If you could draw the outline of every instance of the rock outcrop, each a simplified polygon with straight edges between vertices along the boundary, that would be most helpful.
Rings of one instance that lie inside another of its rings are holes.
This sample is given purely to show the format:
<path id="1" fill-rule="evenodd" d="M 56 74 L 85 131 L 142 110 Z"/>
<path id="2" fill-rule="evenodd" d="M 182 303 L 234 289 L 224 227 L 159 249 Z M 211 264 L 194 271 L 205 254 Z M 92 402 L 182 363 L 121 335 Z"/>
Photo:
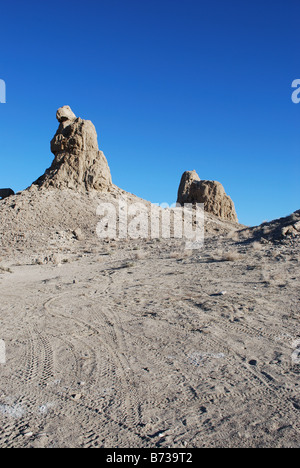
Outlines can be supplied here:
<path id="1" fill-rule="evenodd" d="M 177 203 L 181 204 L 179 205 L 183 205 L 186 203 L 191 203 L 191 196 L 190 194 L 192 185 L 196 182 L 198 182 L 201 180 L 195 170 L 191 171 L 187 171 L 183 174 L 179 185 Z"/>
<path id="2" fill-rule="evenodd" d="M 0 198 L 3 199 L 4 199 L 10 196 L 15 195 L 15 193 L 12 189 L 8 188 L 4 188 L 6 189 L 0 189 Z"/>
<path id="3" fill-rule="evenodd" d="M 240 231 L 241 239 L 243 239 L 255 241 L 259 241 L 263 243 L 274 243 L 289 242 L 300 238 L 300 210 L 295 211 L 295 212 L 288 216 L 273 220 L 269 222 L 265 222 L 258 226 L 255 226 L 250 228 L 246 228 Z"/>
<path id="4" fill-rule="evenodd" d="M 183 205 L 186 203 L 204 203 L 204 210 L 222 219 L 238 222 L 238 220 L 234 204 L 230 197 L 226 193 L 221 183 L 215 181 L 201 180 L 195 170 L 193 171 L 186 171 L 182 176 L 178 192 L 177 204 Z"/>
<path id="5" fill-rule="evenodd" d="M 106 159 L 102 151 L 99 151 L 96 131 L 94 126 L 91 121 L 81 119 L 76 117 L 68 105 L 57 110 L 56 117 L 60 124 L 58 129 L 54 137 L 51 142 L 51 150 L 55 157 L 50 168 L 33 184 L 43 188 L 73 189 L 78 192 L 95 190 L 104 192 L 109 191 L 112 186 L 110 170 Z"/>

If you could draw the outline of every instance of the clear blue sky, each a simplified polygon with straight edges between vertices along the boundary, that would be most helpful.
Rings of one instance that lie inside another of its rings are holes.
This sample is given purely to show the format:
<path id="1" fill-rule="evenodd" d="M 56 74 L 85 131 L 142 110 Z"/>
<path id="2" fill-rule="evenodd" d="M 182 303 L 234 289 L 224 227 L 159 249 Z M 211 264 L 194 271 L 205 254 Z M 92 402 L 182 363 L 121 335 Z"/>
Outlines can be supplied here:
<path id="1" fill-rule="evenodd" d="M 107 157 L 115 184 L 130 192 L 156 203 L 175 201 L 182 172 L 195 169 L 202 179 L 219 180 L 233 199 L 241 222 L 252 225 L 286 215 L 300 208 L 300 165 L 299 161 L 300 105 L 293 104 L 291 82 L 300 77 L 299 35 L 300 27 L 300 1 L 296 0 L 116 0 L 15 1 L 1 2 L 0 55 L 0 79 L 5 80 L 7 88 L 7 104 L 0 104 L 0 186 L 21 190 L 28 186 L 49 167 L 53 159 L 49 143 L 57 128 L 56 109 L 63 105 L 70 105 L 77 116 L 92 120 L 97 129 L 99 145 Z"/>

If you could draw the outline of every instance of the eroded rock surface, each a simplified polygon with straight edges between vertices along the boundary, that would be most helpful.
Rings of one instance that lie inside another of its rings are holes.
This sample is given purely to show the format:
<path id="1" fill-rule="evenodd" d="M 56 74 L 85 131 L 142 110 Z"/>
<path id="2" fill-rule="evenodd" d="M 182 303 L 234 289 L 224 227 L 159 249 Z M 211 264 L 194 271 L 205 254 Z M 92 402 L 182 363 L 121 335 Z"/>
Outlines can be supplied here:
<path id="1" fill-rule="evenodd" d="M 177 204 L 183 205 L 186 203 L 203 203 L 205 211 L 214 215 L 222 219 L 238 222 L 238 220 L 234 204 L 230 197 L 226 193 L 221 183 L 215 181 L 201 180 L 195 170 L 191 171 L 186 171 L 182 176 L 178 192 Z"/>
<path id="2" fill-rule="evenodd" d="M 110 170 L 104 154 L 98 147 L 97 134 L 94 126 L 91 121 L 81 119 L 76 117 L 68 105 L 57 110 L 57 119 L 60 123 L 59 127 L 54 137 L 51 142 L 51 150 L 55 157 L 50 168 L 46 170 L 45 174 L 38 179 L 34 184 L 42 188 L 72 189 L 78 191 L 88 191 L 95 190 L 104 192 L 108 191 L 112 185 Z"/>

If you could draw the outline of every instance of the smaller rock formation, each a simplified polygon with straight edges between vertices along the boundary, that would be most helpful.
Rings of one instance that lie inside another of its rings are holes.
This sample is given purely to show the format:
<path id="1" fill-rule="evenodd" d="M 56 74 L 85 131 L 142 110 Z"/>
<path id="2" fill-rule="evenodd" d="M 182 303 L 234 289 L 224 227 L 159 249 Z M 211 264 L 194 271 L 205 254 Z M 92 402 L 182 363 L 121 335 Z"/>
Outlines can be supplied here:
<path id="1" fill-rule="evenodd" d="M 192 186 L 194 182 L 198 182 L 201 180 L 195 170 L 192 171 L 186 171 L 182 176 L 178 191 L 178 197 L 177 201 L 180 205 L 184 205 L 186 203 L 191 203 L 191 194 L 190 196 L 191 186 Z"/>
<path id="2" fill-rule="evenodd" d="M 15 195 L 15 193 L 12 189 L 8 188 L 4 188 L 6 189 L 0 189 L 0 196 L 2 200 L 10 196 Z"/>
<path id="3" fill-rule="evenodd" d="M 55 157 L 50 168 L 46 170 L 45 174 L 32 184 L 37 185 L 41 188 L 73 189 L 78 192 L 95 190 L 104 192 L 109 190 L 112 185 L 111 176 L 107 161 L 102 151 L 99 151 L 96 131 L 93 122 L 76 117 L 69 106 L 64 106 L 57 110 L 56 118 L 60 124 L 54 137 L 51 142 L 51 150 Z"/>
<path id="4" fill-rule="evenodd" d="M 186 203 L 203 203 L 205 211 L 214 215 L 222 219 L 238 222 L 238 220 L 233 201 L 231 199 L 226 193 L 221 183 L 215 181 L 201 180 L 195 170 L 191 171 L 186 171 L 182 176 L 178 192 L 177 204 L 183 205 Z"/>

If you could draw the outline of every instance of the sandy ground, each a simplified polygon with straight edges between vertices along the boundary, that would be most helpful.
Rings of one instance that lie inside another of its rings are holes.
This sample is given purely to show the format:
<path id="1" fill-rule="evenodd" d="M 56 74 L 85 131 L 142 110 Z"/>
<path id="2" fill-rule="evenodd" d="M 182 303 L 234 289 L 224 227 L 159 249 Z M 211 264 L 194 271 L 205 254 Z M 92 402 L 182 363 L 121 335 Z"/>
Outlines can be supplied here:
<path id="1" fill-rule="evenodd" d="M 70 224 L 63 232 L 60 220 L 58 232 L 50 219 L 49 230 L 39 232 L 45 240 L 44 244 L 33 234 L 26 237 L 26 223 L 17 221 L 16 208 L 6 201 L 0 204 L 5 217 L 6 232 L 2 231 L 0 274 L 0 302 L 1 338 L 6 344 L 6 364 L 0 364 L 0 447 L 190 447 L 298 447 L 300 443 L 300 422 L 299 365 L 292 360 L 293 344 L 299 337 L 299 284 L 299 236 L 275 243 L 264 239 L 254 243 L 234 235 L 207 233 L 204 249 L 186 252 L 181 240 L 100 241 L 92 230 L 85 230 L 85 239 L 75 239 L 70 233 Z M 84 230 L 85 219 L 75 222 Z M 33 222 L 27 209 L 26 218 Z"/>

